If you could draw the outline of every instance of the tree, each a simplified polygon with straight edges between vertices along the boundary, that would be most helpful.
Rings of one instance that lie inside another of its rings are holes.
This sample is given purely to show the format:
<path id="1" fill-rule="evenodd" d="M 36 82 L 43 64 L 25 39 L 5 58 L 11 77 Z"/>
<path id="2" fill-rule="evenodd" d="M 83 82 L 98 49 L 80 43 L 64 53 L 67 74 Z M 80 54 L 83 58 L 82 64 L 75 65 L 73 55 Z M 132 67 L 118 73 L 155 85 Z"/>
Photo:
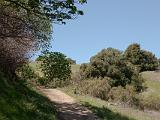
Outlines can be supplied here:
<path id="1" fill-rule="evenodd" d="M 140 72 L 150 70 L 155 70 L 157 67 L 158 66 L 157 59 L 155 56 L 155 55 L 148 51 L 144 50 L 142 50 L 139 44 L 135 43 L 130 45 L 129 45 L 127 49 L 125 50 L 124 55 L 125 59 L 127 60 L 129 65 L 133 66 L 135 70 Z"/>
<path id="2" fill-rule="evenodd" d="M 143 60 L 142 58 L 142 62 L 141 65 L 142 63 L 141 68 L 142 66 L 141 71 L 152 71 L 156 70 L 156 69 L 158 66 L 158 60 L 153 53 L 150 52 L 145 50 L 140 51 L 142 52 Z"/>
<path id="3" fill-rule="evenodd" d="M 60 81 L 60 84 L 62 80 L 63 81 L 70 79 L 71 71 L 71 67 L 65 55 L 59 52 L 47 52 L 49 51 L 45 52 L 43 56 L 44 56 L 43 60 L 41 64 L 42 71 L 44 74 L 44 75 L 48 82 L 55 81 L 53 82 Z"/>
<path id="4" fill-rule="evenodd" d="M 45 20 L 41 20 L 37 17 L 33 15 L 29 14 L 27 14 L 24 10 L 13 7 L 10 4 L 3 1 L 4 2 L 0 2 L 0 12 L 1 10 L 0 19 L 0 30 L 1 28 L 0 35 L 0 67 L 4 70 L 2 71 L 9 73 L 10 76 L 14 75 L 15 77 L 15 72 L 17 68 L 28 61 L 32 54 L 30 53 L 33 53 L 38 50 L 48 42 L 50 38 L 51 29 L 51 25 L 49 21 Z"/>
<path id="5" fill-rule="evenodd" d="M 75 18 L 78 15 L 83 15 L 83 11 L 79 10 L 78 11 L 77 4 L 82 4 L 88 2 L 85 0 L 3 0 L 3 2 L 5 2 L 10 6 L 12 6 L 19 9 L 22 9 L 27 12 L 27 13 L 32 14 L 42 19 L 48 19 L 53 22 L 56 23 L 60 23 L 64 24 L 65 23 L 64 20 L 67 20 Z"/>
<path id="6" fill-rule="evenodd" d="M 1 10 L 0 19 L 0 47 L 1 45 L 0 52 L 0 67 L 2 67 L 5 71 L 10 73 L 11 74 L 15 74 L 15 71 L 17 67 L 27 62 L 29 58 L 33 55 L 33 53 L 44 48 L 47 49 L 50 44 L 52 29 L 52 23 L 59 23 L 64 24 L 66 19 L 67 20 L 72 19 L 76 17 L 78 15 L 82 15 L 83 13 L 82 11 L 77 9 L 76 4 L 77 3 L 83 4 L 87 1 L 81 0 L 77 1 L 69 0 L 64 1 L 60 0 L 40 0 L 42 1 L 36 0 L 1 0 L 0 3 L 0 12 Z"/>
<path id="7" fill-rule="evenodd" d="M 81 69 L 80 71 L 82 72 L 83 76 L 87 77 L 85 78 L 95 77 L 100 77 L 104 78 L 107 77 L 111 78 L 111 81 L 109 81 L 112 87 L 115 86 L 123 86 L 123 87 L 127 85 L 127 84 L 131 84 L 133 79 L 132 78 L 134 74 L 134 72 L 131 68 L 126 65 L 126 62 L 121 51 L 118 50 L 113 48 L 106 48 L 108 49 L 104 49 L 96 55 L 92 57 L 91 56 L 90 63 L 88 64 L 83 64 L 80 69 Z"/>
<path id="8" fill-rule="evenodd" d="M 121 52 L 119 50 L 112 48 L 106 48 L 108 49 L 104 49 L 96 55 L 92 57 L 91 56 L 90 62 L 91 66 L 92 66 L 97 69 L 102 77 L 106 76 L 109 68 L 110 67 L 113 65 L 116 65 L 121 64 L 121 58 L 120 60 Z"/>

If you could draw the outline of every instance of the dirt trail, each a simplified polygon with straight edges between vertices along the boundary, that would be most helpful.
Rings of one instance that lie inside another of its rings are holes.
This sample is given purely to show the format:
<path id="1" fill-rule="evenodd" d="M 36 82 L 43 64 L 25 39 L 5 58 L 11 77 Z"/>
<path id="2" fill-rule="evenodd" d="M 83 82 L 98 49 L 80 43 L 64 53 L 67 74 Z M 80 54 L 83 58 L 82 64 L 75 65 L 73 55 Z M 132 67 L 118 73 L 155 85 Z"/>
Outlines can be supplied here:
<path id="1" fill-rule="evenodd" d="M 40 91 L 45 95 L 53 102 L 56 104 L 56 107 L 58 111 L 58 120 L 99 120 L 92 112 L 85 107 L 77 103 L 76 102 L 73 98 L 67 95 L 61 91 L 56 89 L 42 89 L 41 87 Z"/>

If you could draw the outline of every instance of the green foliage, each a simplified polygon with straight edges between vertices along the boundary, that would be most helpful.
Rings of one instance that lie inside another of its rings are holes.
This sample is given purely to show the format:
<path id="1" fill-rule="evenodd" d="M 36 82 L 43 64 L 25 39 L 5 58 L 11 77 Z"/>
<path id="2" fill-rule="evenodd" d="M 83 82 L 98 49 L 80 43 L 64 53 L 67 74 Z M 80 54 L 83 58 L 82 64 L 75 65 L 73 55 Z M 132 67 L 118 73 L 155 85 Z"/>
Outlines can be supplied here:
<path id="1" fill-rule="evenodd" d="M 21 67 L 17 69 L 17 71 L 20 76 L 23 80 L 28 80 L 35 79 L 37 76 L 32 68 L 27 64 L 26 64 Z"/>
<path id="2" fill-rule="evenodd" d="M 145 71 L 151 71 L 156 69 L 158 65 L 157 58 L 150 52 L 145 50 L 141 50 L 141 48 L 139 44 L 131 44 L 131 46 L 130 44 L 124 53 L 125 59 L 127 60 L 128 64 L 132 64 L 134 67 L 134 69 L 140 72 Z"/>
<path id="3" fill-rule="evenodd" d="M 32 57 L 36 51 L 42 50 L 50 47 L 50 43 L 53 29 L 52 28 L 52 23 L 65 24 L 67 20 L 74 19 L 79 15 L 83 15 L 83 11 L 78 9 L 79 4 L 81 5 L 87 2 L 85 1 L 87 0 L 1 0 L 0 3 L 0 12 L 1 10 L 0 19 L 0 30 L 1 28 L 0 35 L 0 47 L 1 45 L 0 52 L 0 65 L 4 70 L 13 74 L 15 74 L 15 71 L 19 65 L 23 65 L 24 63 L 28 62 L 27 60 Z"/>
<path id="4" fill-rule="evenodd" d="M 136 106 L 139 102 L 138 97 L 136 96 L 138 96 L 136 92 L 135 93 L 135 89 L 134 86 L 131 86 L 127 85 L 126 88 L 120 87 L 122 86 L 117 87 L 113 87 L 110 91 L 108 97 L 109 95 L 110 100 L 108 101 L 112 101 L 113 103 L 113 101 L 117 103 L 121 103 L 119 104 L 123 105 L 121 104 L 131 106 Z"/>
<path id="5" fill-rule="evenodd" d="M 158 59 L 158 65 L 160 68 L 160 59 Z"/>
<path id="6" fill-rule="evenodd" d="M 120 113 L 117 113 L 111 110 L 106 107 L 102 106 L 104 107 L 96 106 L 95 106 L 89 103 L 90 102 L 86 102 L 82 104 L 87 107 L 92 111 L 100 118 L 103 120 L 136 120 L 134 118 L 130 118 L 130 115 L 129 117 L 121 115 Z"/>
<path id="7" fill-rule="evenodd" d="M 21 80 L 17 80 L 17 82 L 13 84 L 11 81 L 13 81 L 6 78 L 8 77 L 5 77 L 9 75 L 5 75 L 0 72 L 0 92 L 1 90 L 0 99 L 0 120 L 41 120 L 56 120 L 56 111 L 54 107 L 52 102 L 51 102 L 45 97 L 40 94 L 31 88 L 23 84 Z"/>
<path id="8" fill-rule="evenodd" d="M 104 49 L 96 55 L 91 58 L 90 63 L 86 64 L 82 64 L 80 68 L 80 72 L 83 77 L 83 78 L 98 77 L 103 77 L 101 78 L 108 77 L 112 79 L 109 81 L 111 86 L 113 87 L 116 86 L 121 86 L 125 87 L 128 84 L 136 83 L 132 81 L 138 80 L 139 77 L 137 77 L 138 75 L 131 67 L 127 65 L 122 53 L 116 49 L 110 48 L 106 49 Z M 135 78 L 136 76 L 136 80 Z M 139 83 L 141 83 L 140 81 Z"/>
<path id="9" fill-rule="evenodd" d="M 86 63 L 81 65 L 80 70 L 81 78 L 83 79 L 90 78 L 94 77 L 92 78 L 103 77 L 101 78 L 108 77 L 112 79 L 109 82 L 112 87 L 115 87 L 120 86 L 124 87 L 129 84 L 134 86 L 136 91 L 141 91 L 144 89 L 143 84 L 144 80 L 143 79 L 139 74 L 143 71 L 154 70 L 156 69 L 158 65 L 157 58 L 151 52 L 143 50 L 141 50 L 141 48 L 139 44 L 131 44 L 126 50 L 125 52 L 122 52 L 116 49 L 112 48 L 110 48 L 104 49 L 96 55 L 92 57 L 91 56 L 90 63 Z"/>
<path id="10" fill-rule="evenodd" d="M 160 111 L 160 102 L 159 104 L 160 98 L 160 72 L 158 71 L 146 71 L 148 72 L 143 72 L 142 75 L 145 80 L 146 87 L 146 91 L 142 92 L 139 96 L 140 102 L 139 106 L 143 109 L 156 110 Z"/>
<path id="11" fill-rule="evenodd" d="M 107 79 L 110 79 L 108 78 L 102 78 L 104 79 L 99 78 L 95 79 L 97 78 L 93 78 L 91 79 L 83 80 L 80 82 L 76 84 L 75 85 L 76 88 L 75 88 L 74 92 L 75 94 L 88 95 L 95 97 L 100 98 L 104 100 L 108 100 L 109 99 L 108 94 L 111 88 L 111 87 L 108 83 Z"/>
<path id="12" fill-rule="evenodd" d="M 83 11 L 78 9 L 77 4 L 83 4 L 87 2 L 86 0 L 64 0 L 66 1 L 58 0 L 40 0 L 42 1 L 36 0 L 26 0 L 28 1 L 20 0 L 4 0 L 6 3 L 6 1 L 11 5 L 17 8 L 17 9 L 21 9 L 24 10 L 30 14 L 36 15 L 37 16 L 41 19 L 48 19 L 56 23 L 60 23 L 65 24 L 65 21 L 63 20 L 68 20 L 73 18 L 76 15 L 83 15 Z"/>
<path id="13" fill-rule="evenodd" d="M 70 86 L 60 89 L 64 91 L 73 97 L 83 105 L 84 105 L 94 112 L 95 112 L 97 116 L 103 120 L 125 120 L 125 118 L 121 118 L 122 116 L 126 116 L 129 120 L 133 118 L 133 119 L 138 120 L 152 120 L 153 118 L 153 114 L 149 113 L 151 112 L 146 112 L 146 110 L 142 110 L 134 109 L 138 107 L 134 107 L 134 108 L 128 106 L 127 104 L 126 108 L 124 104 L 120 105 L 119 105 L 116 103 L 109 101 L 105 101 L 98 98 L 93 97 L 86 95 L 77 95 L 72 93 L 73 86 Z M 159 120 L 160 116 L 160 114 L 154 114 L 154 120 Z M 127 90 L 130 89 L 132 89 L 128 91 L 132 91 L 133 86 L 128 86 Z M 135 97 L 136 99 L 137 97 L 137 93 Z M 128 94 L 126 95 L 130 95 L 132 94 Z M 135 103 L 137 103 L 136 101 L 135 99 Z M 159 112 L 155 112 L 153 113 L 157 113 Z M 93 110 L 92 108 L 93 106 Z"/>
<path id="14" fill-rule="evenodd" d="M 46 79 L 43 77 L 39 77 L 37 80 L 40 85 L 46 85 Z"/>
<path id="15" fill-rule="evenodd" d="M 42 71 L 44 74 L 44 76 L 48 82 L 52 82 L 51 81 L 55 82 L 55 85 L 54 85 L 56 88 L 56 81 L 57 81 L 59 85 L 60 83 L 61 85 L 62 81 L 69 80 L 71 76 L 71 67 L 68 60 L 67 60 L 65 55 L 59 52 L 50 52 L 46 51 L 43 56 L 44 56 L 44 58 L 41 64 Z"/>
<path id="16" fill-rule="evenodd" d="M 43 59 L 44 57 L 40 55 L 36 58 L 35 62 L 36 61 L 43 61 Z"/>

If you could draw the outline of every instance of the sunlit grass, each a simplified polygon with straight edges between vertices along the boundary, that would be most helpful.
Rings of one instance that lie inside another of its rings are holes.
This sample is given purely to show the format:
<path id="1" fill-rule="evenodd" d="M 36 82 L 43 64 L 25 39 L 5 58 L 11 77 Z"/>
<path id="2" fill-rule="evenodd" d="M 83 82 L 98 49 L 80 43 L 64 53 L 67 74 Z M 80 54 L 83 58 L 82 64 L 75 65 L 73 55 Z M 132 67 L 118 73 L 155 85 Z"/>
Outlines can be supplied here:
<path id="1" fill-rule="evenodd" d="M 62 90 L 68 94 L 69 95 L 73 97 L 79 102 L 82 104 L 87 106 L 88 103 L 89 105 L 89 107 L 96 108 L 96 109 L 90 109 L 93 110 L 94 113 L 97 108 L 99 110 L 101 111 L 98 111 L 97 115 L 104 120 L 123 120 L 122 118 L 124 117 L 124 120 L 155 120 L 159 120 L 159 118 L 155 119 L 152 119 L 152 115 L 151 117 L 150 114 L 147 113 L 139 110 L 138 109 L 130 108 L 129 107 L 125 108 L 124 107 L 111 105 L 111 104 L 103 100 L 96 98 L 95 98 L 88 96 L 77 95 L 73 94 L 73 87 L 69 86 L 71 87 L 67 87 L 60 90 Z M 109 114 L 108 111 L 111 111 L 114 115 L 118 115 L 118 117 L 111 118 L 107 118 L 108 114 Z M 121 116 L 123 117 L 120 117 Z"/>

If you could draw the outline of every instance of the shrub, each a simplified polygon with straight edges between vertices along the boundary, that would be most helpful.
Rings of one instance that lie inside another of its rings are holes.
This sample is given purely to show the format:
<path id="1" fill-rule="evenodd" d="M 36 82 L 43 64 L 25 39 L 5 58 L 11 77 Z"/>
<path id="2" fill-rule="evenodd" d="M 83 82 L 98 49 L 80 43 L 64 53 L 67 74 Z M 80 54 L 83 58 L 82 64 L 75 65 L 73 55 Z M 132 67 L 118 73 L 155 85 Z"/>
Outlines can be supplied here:
<path id="1" fill-rule="evenodd" d="M 54 86 L 54 87 L 59 86 L 65 82 L 63 81 L 66 81 L 70 79 L 71 75 L 71 67 L 65 55 L 59 52 L 50 52 L 46 51 L 43 56 L 44 56 L 43 60 L 41 64 L 42 72 L 44 73 L 44 77 L 45 77 L 47 81 L 46 83 L 49 84 L 52 82 Z"/>
<path id="2" fill-rule="evenodd" d="M 156 96 L 151 94 L 152 95 L 149 95 L 146 97 L 142 95 L 143 96 L 139 96 L 140 102 L 139 101 L 139 106 L 137 106 L 141 109 L 157 110 L 160 110 L 160 96 Z"/>
<path id="3" fill-rule="evenodd" d="M 39 77 L 37 80 L 38 84 L 43 85 L 47 84 L 46 83 L 46 79 L 43 77 Z"/>
<path id="4" fill-rule="evenodd" d="M 136 84 L 135 86 L 138 92 L 139 91 L 140 91 L 142 84 L 143 81 L 141 80 L 139 76 L 139 72 L 136 72 L 134 68 L 134 67 L 130 66 L 132 65 L 127 64 L 126 60 L 124 58 L 123 54 L 119 50 L 111 48 L 107 48 L 109 49 L 104 49 L 96 55 L 91 58 L 90 63 L 86 64 L 82 64 L 80 68 L 80 74 L 81 74 L 83 79 L 92 78 L 92 77 L 94 78 L 103 77 L 101 78 L 107 77 L 111 78 L 109 82 L 112 87 L 115 87 L 120 86 L 124 87 L 129 84 Z"/>
<path id="5" fill-rule="evenodd" d="M 104 100 L 108 100 L 108 94 L 111 88 L 112 87 L 108 84 L 108 80 L 105 80 L 110 78 L 103 78 L 105 79 L 97 78 L 98 79 L 94 78 L 92 79 L 82 80 L 76 87 L 74 92 L 77 94 L 88 95 L 95 97 L 100 98 Z"/>
<path id="6" fill-rule="evenodd" d="M 17 69 L 17 71 L 20 77 L 24 80 L 28 80 L 35 79 L 37 76 L 32 68 L 27 64 L 26 64 L 22 66 Z"/>
<path id="7" fill-rule="evenodd" d="M 128 86 L 127 84 L 126 88 L 120 87 L 122 86 L 117 87 L 113 87 L 110 91 L 108 97 L 109 95 L 109 101 L 115 102 L 125 105 L 133 106 L 138 104 L 139 101 L 137 97 L 137 93 L 135 92 L 135 88 L 132 86 Z"/>

